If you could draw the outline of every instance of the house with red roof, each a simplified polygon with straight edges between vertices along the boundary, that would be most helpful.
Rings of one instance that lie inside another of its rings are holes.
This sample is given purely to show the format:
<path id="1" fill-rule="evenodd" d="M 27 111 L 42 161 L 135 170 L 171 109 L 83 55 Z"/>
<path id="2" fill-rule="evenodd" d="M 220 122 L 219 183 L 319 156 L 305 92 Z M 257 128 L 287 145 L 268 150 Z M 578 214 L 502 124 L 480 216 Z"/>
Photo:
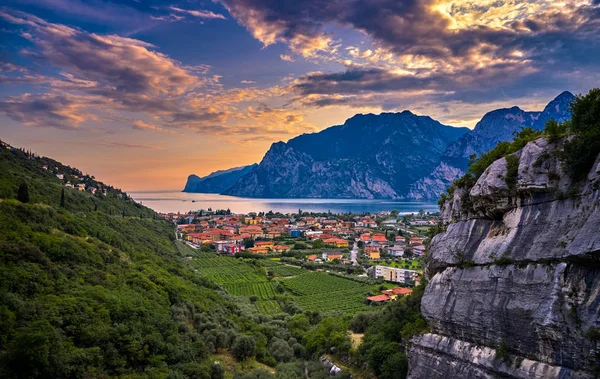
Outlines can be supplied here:
<path id="1" fill-rule="evenodd" d="M 390 297 L 390 299 L 394 300 L 398 297 L 407 296 L 405 295 L 410 295 L 413 291 L 412 289 L 400 287 L 396 287 L 391 289 L 382 291 L 382 294 L 384 294 Z"/>
<path id="2" fill-rule="evenodd" d="M 381 303 L 391 300 L 389 296 L 384 294 L 380 295 L 379 295 L 367 297 L 368 302 Z"/>
<path id="3" fill-rule="evenodd" d="M 291 246 L 287 245 L 275 245 L 271 247 L 271 249 L 272 251 L 278 253 L 283 253 L 288 251 L 291 250 Z"/>

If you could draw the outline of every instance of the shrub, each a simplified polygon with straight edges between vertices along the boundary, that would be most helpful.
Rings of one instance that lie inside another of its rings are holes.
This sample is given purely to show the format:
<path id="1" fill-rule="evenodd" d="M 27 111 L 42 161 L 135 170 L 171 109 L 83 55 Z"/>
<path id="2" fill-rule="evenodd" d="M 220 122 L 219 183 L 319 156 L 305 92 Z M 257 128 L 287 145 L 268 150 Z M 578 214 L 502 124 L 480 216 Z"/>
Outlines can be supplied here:
<path id="1" fill-rule="evenodd" d="M 373 315 L 371 312 L 363 312 L 354 316 L 352 320 L 350 322 L 350 329 L 355 333 L 364 333 L 367 328 L 369 325 L 370 320 Z"/>
<path id="2" fill-rule="evenodd" d="M 572 116 L 571 122 L 564 124 L 576 137 L 565 143 L 562 158 L 571 177 L 575 180 L 583 180 L 592 167 L 600 151 L 600 88 L 594 88 L 586 95 L 579 95 L 574 101 L 571 106 Z"/>
<path id="3" fill-rule="evenodd" d="M 552 119 L 547 121 L 545 125 L 544 133 L 548 138 L 550 142 L 556 142 L 563 137 L 568 133 L 568 123 L 558 123 L 556 120 Z"/>
<path id="4" fill-rule="evenodd" d="M 504 179 L 507 186 L 510 191 L 515 191 L 516 187 L 518 174 L 519 158 L 512 154 L 505 157 L 507 164 L 507 172 Z"/>
<path id="5" fill-rule="evenodd" d="M 240 335 L 236 338 L 234 343 L 232 347 L 232 353 L 236 359 L 242 361 L 249 357 L 250 357 L 256 354 L 256 342 L 253 336 Z"/>
<path id="6" fill-rule="evenodd" d="M 496 354 L 495 356 L 496 360 L 507 362 L 510 356 L 508 346 L 504 340 L 502 340 L 496 350 Z"/>

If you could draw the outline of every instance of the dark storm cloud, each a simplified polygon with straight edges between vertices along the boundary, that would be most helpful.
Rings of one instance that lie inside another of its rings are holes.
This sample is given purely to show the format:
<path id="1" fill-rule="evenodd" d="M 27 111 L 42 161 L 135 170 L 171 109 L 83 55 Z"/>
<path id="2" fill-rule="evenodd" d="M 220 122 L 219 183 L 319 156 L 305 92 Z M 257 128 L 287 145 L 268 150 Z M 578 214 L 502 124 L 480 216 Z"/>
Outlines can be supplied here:
<path id="1" fill-rule="evenodd" d="M 435 96 L 440 99 L 455 99 L 475 101 L 487 101 L 511 93 L 535 93 L 551 85 L 556 90 L 577 86 L 589 80 L 598 80 L 597 63 L 600 58 L 600 9 L 598 0 L 584 4 L 567 3 L 562 7 L 543 7 L 530 14 L 521 10 L 516 19 L 504 22 L 503 26 L 481 23 L 459 28 L 452 25 L 452 17 L 436 9 L 443 2 L 434 0 L 334 0 L 325 2 L 318 0 L 283 2 L 272 0 L 221 0 L 236 19 L 266 45 L 278 42 L 286 43 L 299 54 L 314 48 L 310 43 L 319 38 L 328 38 L 327 27 L 333 25 L 352 28 L 369 36 L 375 44 L 393 52 L 399 59 L 416 57 L 431 63 L 430 67 L 414 69 L 412 73 L 400 74 L 389 67 L 351 67 L 339 73 L 310 73 L 300 78 L 292 85 L 300 96 L 319 95 L 302 99 L 304 104 L 327 105 L 364 101 L 358 94 L 384 93 L 391 91 L 440 91 Z M 455 15 L 470 12 L 484 12 L 493 7 L 504 6 L 504 1 L 480 6 L 469 3 L 469 7 L 451 6 L 449 13 Z M 526 2 L 514 2 L 517 6 Z M 490 91 L 494 87 L 502 90 Z M 304 50 L 303 44 L 310 44 Z"/>

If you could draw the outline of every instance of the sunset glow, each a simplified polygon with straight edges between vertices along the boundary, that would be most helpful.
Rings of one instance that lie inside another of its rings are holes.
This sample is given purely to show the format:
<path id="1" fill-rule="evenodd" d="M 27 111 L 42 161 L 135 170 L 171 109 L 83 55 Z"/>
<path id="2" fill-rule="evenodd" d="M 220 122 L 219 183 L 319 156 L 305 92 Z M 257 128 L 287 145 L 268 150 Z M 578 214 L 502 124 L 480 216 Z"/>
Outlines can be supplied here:
<path id="1" fill-rule="evenodd" d="M 272 143 L 340 124 L 355 114 L 409 110 L 454 126 L 472 126 L 489 110 L 518 104 L 527 110 L 539 110 L 561 91 L 586 92 L 600 82 L 600 6 L 598 1 L 481 1 L 461 0 L 305 1 L 228 0 L 198 1 L 7 0 L 0 10 L 0 32 L 2 36 L 0 122 L 1 138 L 16 146 L 23 146 L 75 166 L 125 190 L 182 189 L 188 174 L 204 175 L 216 170 L 259 162 Z"/>

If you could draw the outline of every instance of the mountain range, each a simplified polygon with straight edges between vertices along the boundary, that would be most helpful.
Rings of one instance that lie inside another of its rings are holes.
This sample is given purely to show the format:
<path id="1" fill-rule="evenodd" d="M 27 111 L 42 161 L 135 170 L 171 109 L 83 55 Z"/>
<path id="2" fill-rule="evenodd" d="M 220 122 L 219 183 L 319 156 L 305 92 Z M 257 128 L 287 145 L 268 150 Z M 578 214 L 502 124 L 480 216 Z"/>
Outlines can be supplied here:
<path id="1" fill-rule="evenodd" d="M 468 166 L 469 155 L 480 155 L 494 147 L 498 142 L 511 140 L 514 133 L 524 126 L 541 130 L 549 119 L 560 121 L 570 118 L 570 103 L 575 96 L 569 92 L 563 92 L 549 103 L 542 111 L 525 111 L 518 107 L 499 109 L 486 113 L 473 130 L 445 125 L 427 116 L 419 116 L 407 111 L 397 113 L 367 114 L 358 114 L 347 120 L 343 125 L 333 126 L 317 133 L 303 134 L 288 141 L 273 143 L 259 164 L 215 172 L 204 178 L 190 175 L 184 191 L 189 192 L 215 192 L 235 196 L 265 198 L 347 198 L 417 200 L 436 200 L 451 182 L 461 176 Z"/>

